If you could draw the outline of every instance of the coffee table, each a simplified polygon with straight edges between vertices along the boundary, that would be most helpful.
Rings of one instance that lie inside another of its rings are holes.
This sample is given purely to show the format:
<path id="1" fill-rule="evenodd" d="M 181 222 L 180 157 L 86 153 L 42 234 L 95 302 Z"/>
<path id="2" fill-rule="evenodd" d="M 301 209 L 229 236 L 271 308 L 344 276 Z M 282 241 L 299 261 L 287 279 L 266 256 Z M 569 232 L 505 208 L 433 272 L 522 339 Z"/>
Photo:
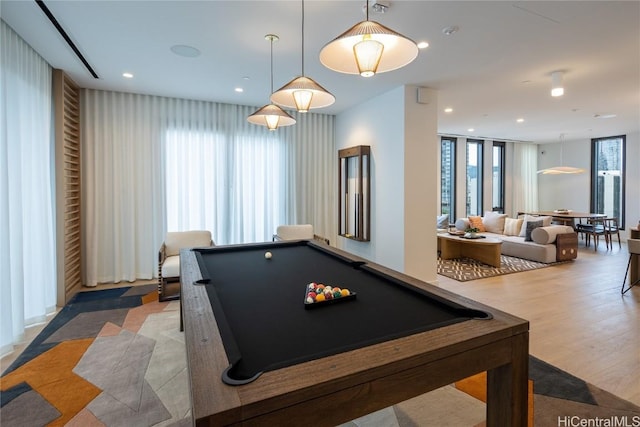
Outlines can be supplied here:
<path id="1" fill-rule="evenodd" d="M 442 233 L 437 234 L 441 259 L 451 259 L 467 257 L 497 267 L 501 267 L 501 257 L 500 259 L 502 241 L 496 238 L 488 237 L 483 237 L 475 239 L 469 239 L 454 235 Z"/>

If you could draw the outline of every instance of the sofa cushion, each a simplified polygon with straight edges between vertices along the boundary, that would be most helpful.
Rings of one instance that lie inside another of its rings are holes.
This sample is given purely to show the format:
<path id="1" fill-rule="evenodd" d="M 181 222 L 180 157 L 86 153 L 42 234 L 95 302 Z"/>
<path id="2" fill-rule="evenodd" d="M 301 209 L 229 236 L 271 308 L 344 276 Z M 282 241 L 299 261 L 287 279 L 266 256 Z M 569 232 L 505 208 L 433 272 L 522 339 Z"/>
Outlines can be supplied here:
<path id="1" fill-rule="evenodd" d="M 547 226 L 551 225 L 552 220 L 552 216 L 540 216 L 524 215 L 522 227 L 519 234 L 520 237 L 526 237 L 526 223 L 529 221 L 535 221 L 542 220 L 543 222 L 542 226 Z"/>
<path id="2" fill-rule="evenodd" d="M 470 223 L 468 219 L 466 218 L 460 218 L 456 220 L 455 225 L 456 229 L 462 231 L 464 231 L 470 227 Z"/>
<path id="3" fill-rule="evenodd" d="M 542 227 L 543 221 L 541 220 L 537 220 L 539 221 L 529 221 L 524 224 L 526 224 L 526 228 L 525 241 L 533 241 L 532 238 L 531 234 L 533 230 L 537 228 Z"/>
<path id="4" fill-rule="evenodd" d="M 444 214 L 442 215 L 438 215 L 437 218 L 437 229 L 447 229 L 449 224 L 449 216 L 448 214 Z"/>
<path id="5" fill-rule="evenodd" d="M 469 216 L 468 218 L 470 225 L 470 227 L 475 228 L 477 228 L 479 232 L 485 232 L 487 231 L 483 223 L 482 218 L 483 217 L 477 216 Z"/>
<path id="6" fill-rule="evenodd" d="M 509 236 L 518 236 L 522 227 L 523 219 L 519 218 L 520 219 L 510 218 L 505 218 L 504 230 L 503 234 Z"/>
<path id="7" fill-rule="evenodd" d="M 535 243 L 542 244 L 551 244 L 555 242 L 558 234 L 572 233 L 574 231 L 572 227 L 569 226 L 555 225 L 544 227 L 540 227 L 533 230 L 531 234 L 532 239 Z"/>
<path id="8" fill-rule="evenodd" d="M 483 223 L 486 231 L 499 234 L 503 234 L 504 232 L 505 221 L 507 216 L 506 214 L 502 214 L 490 211 L 485 211 L 483 219 Z"/>

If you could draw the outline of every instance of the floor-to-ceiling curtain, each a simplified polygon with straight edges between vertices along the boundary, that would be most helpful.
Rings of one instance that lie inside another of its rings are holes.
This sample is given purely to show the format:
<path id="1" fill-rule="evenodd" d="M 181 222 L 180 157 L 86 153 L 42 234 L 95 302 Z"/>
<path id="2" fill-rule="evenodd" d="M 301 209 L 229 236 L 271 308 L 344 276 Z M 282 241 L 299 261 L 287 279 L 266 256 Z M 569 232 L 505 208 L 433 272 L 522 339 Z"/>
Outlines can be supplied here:
<path id="1" fill-rule="evenodd" d="M 47 314 L 55 311 L 56 293 L 54 214 L 53 202 L 52 85 L 52 68 L 3 21 L 0 21 L 0 76 L 0 317 L 0 353 L 5 353 L 12 350 L 13 343 L 20 339 L 25 327 L 45 320 Z"/>
<path id="2" fill-rule="evenodd" d="M 514 146 L 513 169 L 513 184 L 512 188 L 513 194 L 513 205 L 514 213 L 521 212 L 530 212 L 538 210 L 538 192 L 537 161 L 537 145 L 533 144 L 515 143 Z"/>
<path id="3" fill-rule="evenodd" d="M 83 155 L 84 283 L 89 284 L 154 277 L 156 270 L 157 251 L 167 230 L 209 229 L 216 244 L 269 241 L 277 225 L 284 223 L 312 223 L 317 233 L 330 237 L 335 231 L 336 156 L 334 134 L 334 116 L 314 113 L 296 114 L 298 124 L 272 132 L 247 122 L 246 117 L 256 110 L 252 107 L 180 99 L 89 90 L 84 90 L 82 97 L 83 128 L 82 145 Z"/>
<path id="4" fill-rule="evenodd" d="M 164 209 L 162 185 L 162 147 L 163 105 L 150 96 L 84 89 L 81 93 L 82 130 L 81 134 L 82 242 L 83 284 L 94 287 L 99 283 L 127 281 L 153 278 L 157 269 L 157 251 L 162 240 L 161 233 L 164 221 Z"/>

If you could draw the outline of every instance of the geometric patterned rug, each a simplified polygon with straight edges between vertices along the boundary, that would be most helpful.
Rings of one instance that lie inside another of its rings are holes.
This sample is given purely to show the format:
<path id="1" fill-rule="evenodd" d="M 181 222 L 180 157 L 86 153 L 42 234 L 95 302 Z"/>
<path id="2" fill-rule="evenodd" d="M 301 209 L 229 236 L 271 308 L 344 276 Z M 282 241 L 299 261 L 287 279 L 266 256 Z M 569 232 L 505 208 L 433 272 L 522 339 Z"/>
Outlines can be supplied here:
<path id="1" fill-rule="evenodd" d="M 502 275 L 543 268 L 567 262 L 544 263 L 503 255 L 501 255 L 501 267 L 494 267 L 473 259 L 467 258 L 462 258 L 443 260 L 438 257 L 437 273 L 458 281 L 467 281 Z"/>
<path id="2" fill-rule="evenodd" d="M 183 333 L 179 331 L 179 301 L 158 303 L 156 284 L 79 293 L 50 322 L 0 378 L 0 425 L 13 427 L 54 426 L 118 426 L 129 427 L 164 426 L 179 427 L 191 425 L 190 403 Z M 605 425 L 639 425 L 640 408 L 540 360 L 530 356 L 530 418 L 533 426 L 586 425 L 579 422 L 596 418 L 614 420 Z M 484 380 L 479 375 L 433 391 L 346 423 L 344 427 L 413 427 L 434 426 L 473 427 L 485 425 Z"/>
<path id="3" fill-rule="evenodd" d="M 179 323 L 179 302 L 158 302 L 157 285 L 140 286 L 78 293 L 55 317 L 2 375 L 0 421 L 3 426 L 138 426 L 190 424 L 190 413 L 183 334 L 176 327 Z"/>

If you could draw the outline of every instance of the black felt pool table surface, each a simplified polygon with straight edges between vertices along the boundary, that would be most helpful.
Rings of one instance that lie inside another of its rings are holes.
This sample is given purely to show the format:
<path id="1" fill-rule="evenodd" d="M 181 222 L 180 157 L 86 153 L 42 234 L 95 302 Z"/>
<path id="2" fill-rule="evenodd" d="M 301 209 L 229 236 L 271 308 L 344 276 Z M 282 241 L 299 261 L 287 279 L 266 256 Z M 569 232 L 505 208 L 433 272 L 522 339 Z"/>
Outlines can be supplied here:
<path id="1" fill-rule="evenodd" d="M 361 262 L 353 262 L 303 241 L 234 246 L 195 250 L 204 284 L 194 284 L 190 286 L 205 286 L 223 339 L 228 359 L 233 366 L 227 374 L 232 381 L 247 381 L 264 371 L 272 370 L 385 341 L 475 318 L 491 316 L 442 299 L 425 291 L 370 269 Z M 306 288 L 310 282 L 345 288 L 356 293 L 356 299 L 305 309 Z M 271 252 L 271 259 L 265 258 L 265 252 Z"/>

